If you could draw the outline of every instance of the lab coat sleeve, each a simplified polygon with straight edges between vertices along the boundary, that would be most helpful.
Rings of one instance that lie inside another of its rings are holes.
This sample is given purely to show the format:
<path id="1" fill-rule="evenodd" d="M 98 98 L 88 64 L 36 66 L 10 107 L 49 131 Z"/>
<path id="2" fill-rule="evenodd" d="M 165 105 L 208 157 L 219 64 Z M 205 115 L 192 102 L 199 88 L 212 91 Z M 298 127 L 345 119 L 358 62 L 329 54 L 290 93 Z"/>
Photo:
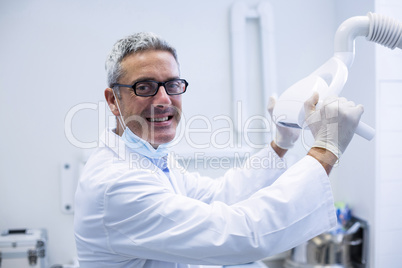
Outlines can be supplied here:
<path id="1" fill-rule="evenodd" d="M 257 260 L 289 249 L 333 227 L 336 220 L 329 180 L 322 166 L 312 157 L 306 156 L 287 171 L 270 186 L 260 190 L 246 199 L 231 206 L 218 201 L 207 204 L 198 200 L 174 193 L 155 178 L 150 178 L 148 173 L 136 174 L 134 181 L 129 173 L 123 176 L 107 190 L 104 197 L 105 203 L 104 227 L 107 232 L 108 246 L 114 253 L 129 258 L 140 258 L 179 263 L 221 265 L 243 263 Z"/>
<path id="2" fill-rule="evenodd" d="M 247 159 L 234 158 L 233 163 L 234 167 L 227 172 L 222 177 L 214 179 L 205 176 L 201 176 L 197 173 L 184 172 L 184 175 L 180 174 L 175 177 L 182 178 L 187 196 L 194 198 L 203 202 L 210 203 L 216 201 L 220 201 L 230 205 L 250 197 L 254 193 L 259 190 L 272 184 L 287 168 L 287 163 L 286 158 L 280 158 L 271 147 L 262 150 Z"/>

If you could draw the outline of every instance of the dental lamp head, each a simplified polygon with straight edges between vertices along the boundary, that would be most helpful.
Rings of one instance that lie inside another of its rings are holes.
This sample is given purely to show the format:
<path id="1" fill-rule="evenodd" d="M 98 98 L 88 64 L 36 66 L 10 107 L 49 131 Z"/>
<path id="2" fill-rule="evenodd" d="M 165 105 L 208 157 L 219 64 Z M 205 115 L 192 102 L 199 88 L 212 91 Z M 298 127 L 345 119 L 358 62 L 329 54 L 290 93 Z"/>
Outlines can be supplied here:
<path id="1" fill-rule="evenodd" d="M 366 16 L 359 16 L 350 18 L 342 23 L 339 27 L 335 35 L 334 56 L 307 77 L 299 81 L 286 90 L 278 99 L 273 112 L 273 116 L 277 119 L 279 124 L 287 127 L 304 128 L 304 102 L 315 92 L 319 92 L 320 100 L 317 105 L 318 110 L 323 99 L 331 95 L 335 95 L 339 96 L 348 78 L 348 69 L 353 63 L 355 52 L 355 39 L 359 36 L 364 36 L 369 41 L 375 42 L 392 49 L 397 47 L 402 49 L 402 24 L 394 19 L 385 16 L 371 13 Z M 355 133 L 370 141 L 375 136 L 375 130 L 363 122 L 360 122 Z"/>

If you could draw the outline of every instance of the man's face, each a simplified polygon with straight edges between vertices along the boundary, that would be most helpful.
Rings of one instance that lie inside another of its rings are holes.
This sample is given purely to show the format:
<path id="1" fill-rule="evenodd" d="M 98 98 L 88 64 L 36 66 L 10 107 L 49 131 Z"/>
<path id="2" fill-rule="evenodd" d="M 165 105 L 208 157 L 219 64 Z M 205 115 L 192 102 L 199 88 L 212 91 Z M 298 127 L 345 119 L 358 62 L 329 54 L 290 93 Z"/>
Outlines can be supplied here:
<path id="1" fill-rule="evenodd" d="M 164 143 L 170 142 L 175 136 L 177 126 L 180 120 L 181 108 L 181 95 L 168 95 L 164 87 L 160 87 L 156 95 L 148 97 L 135 96 L 133 89 L 125 87 L 120 87 L 120 92 L 121 98 L 119 102 L 122 114 L 127 126 L 134 133 L 141 138 L 149 142 L 155 148 Z M 164 82 L 175 78 L 179 78 L 179 68 L 177 63 L 172 54 L 166 51 L 150 50 L 129 55 L 122 60 L 122 68 L 123 74 L 118 83 L 132 85 L 136 82 L 146 80 L 151 80 L 160 82 Z"/>

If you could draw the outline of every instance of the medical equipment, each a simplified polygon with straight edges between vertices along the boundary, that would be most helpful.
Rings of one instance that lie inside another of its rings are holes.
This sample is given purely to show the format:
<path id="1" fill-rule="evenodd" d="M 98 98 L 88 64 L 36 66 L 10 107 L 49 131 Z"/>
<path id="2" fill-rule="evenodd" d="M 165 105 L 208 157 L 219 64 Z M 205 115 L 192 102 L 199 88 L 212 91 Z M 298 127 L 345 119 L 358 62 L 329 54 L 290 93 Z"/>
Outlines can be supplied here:
<path id="1" fill-rule="evenodd" d="M 335 35 L 335 51 L 334 56 L 311 74 L 305 78 L 299 81 L 286 90 L 278 99 L 274 109 L 273 114 L 280 124 L 287 127 L 301 128 L 305 127 L 304 103 L 315 91 L 319 93 L 320 99 L 317 105 L 317 110 L 325 98 L 331 95 L 339 95 L 343 88 L 347 80 L 348 74 L 348 68 L 352 65 L 354 58 L 354 41 L 357 36 L 365 36 L 368 41 L 372 41 L 393 49 L 397 47 L 402 49 L 402 24 L 394 19 L 382 15 L 370 13 L 366 16 L 359 16 L 350 18 L 342 23 L 339 27 Z M 360 121 L 355 133 L 370 141 L 375 136 L 375 130 L 366 124 Z"/>
<path id="2" fill-rule="evenodd" d="M 48 267 L 47 240 L 47 229 L 8 229 L 0 232 L 0 267 L 7 268 L 13 268 L 17 267 L 22 268 L 44 268 Z"/>
<path id="3" fill-rule="evenodd" d="M 367 221 L 356 217 L 352 217 L 350 222 L 347 227 L 346 231 L 341 233 L 325 232 L 292 249 L 286 258 L 284 264 L 284 268 L 314 268 L 318 267 L 323 268 L 345 268 L 356 267 L 363 268 L 368 267 L 369 233 L 369 229 Z"/>

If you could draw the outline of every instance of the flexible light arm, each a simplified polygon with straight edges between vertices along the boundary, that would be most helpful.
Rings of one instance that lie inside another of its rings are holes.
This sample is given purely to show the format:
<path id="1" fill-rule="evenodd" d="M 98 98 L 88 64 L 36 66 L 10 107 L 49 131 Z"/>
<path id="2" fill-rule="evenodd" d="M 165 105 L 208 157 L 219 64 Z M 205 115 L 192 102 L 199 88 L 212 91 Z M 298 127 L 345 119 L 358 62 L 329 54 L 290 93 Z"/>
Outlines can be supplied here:
<path id="1" fill-rule="evenodd" d="M 343 22 L 339 27 L 335 35 L 334 48 L 334 56 L 340 59 L 345 63 L 347 67 L 351 66 L 353 62 L 355 53 L 355 38 L 359 36 L 367 36 L 369 32 L 369 18 L 366 16 L 359 16 L 350 18 Z"/>
<path id="2" fill-rule="evenodd" d="M 372 41 L 392 49 L 397 47 L 402 49 L 402 23 L 392 18 L 382 15 L 369 12 L 366 16 L 358 16 L 347 19 L 339 26 L 335 35 L 334 48 L 335 56 L 341 60 L 349 67 L 352 65 L 355 53 L 355 39 L 359 36 L 364 36 L 368 41 Z"/>
<path id="3" fill-rule="evenodd" d="M 368 41 L 372 41 L 392 49 L 397 47 L 402 49 L 402 23 L 392 18 L 368 12 L 368 16 L 363 16 L 353 17 L 343 22 L 339 27 L 335 35 L 334 56 L 307 77 L 294 84 L 284 92 L 280 96 L 275 106 L 273 113 L 276 118 L 281 118 L 279 122 L 284 126 L 302 128 L 304 123 L 304 102 L 314 92 L 318 92 L 321 100 L 330 95 L 339 95 L 345 85 L 348 75 L 348 68 L 352 65 L 354 58 L 354 40 L 359 36 L 365 36 Z M 375 133 L 374 129 L 360 121 L 356 129 L 355 133 L 369 140 L 373 138 Z"/>

